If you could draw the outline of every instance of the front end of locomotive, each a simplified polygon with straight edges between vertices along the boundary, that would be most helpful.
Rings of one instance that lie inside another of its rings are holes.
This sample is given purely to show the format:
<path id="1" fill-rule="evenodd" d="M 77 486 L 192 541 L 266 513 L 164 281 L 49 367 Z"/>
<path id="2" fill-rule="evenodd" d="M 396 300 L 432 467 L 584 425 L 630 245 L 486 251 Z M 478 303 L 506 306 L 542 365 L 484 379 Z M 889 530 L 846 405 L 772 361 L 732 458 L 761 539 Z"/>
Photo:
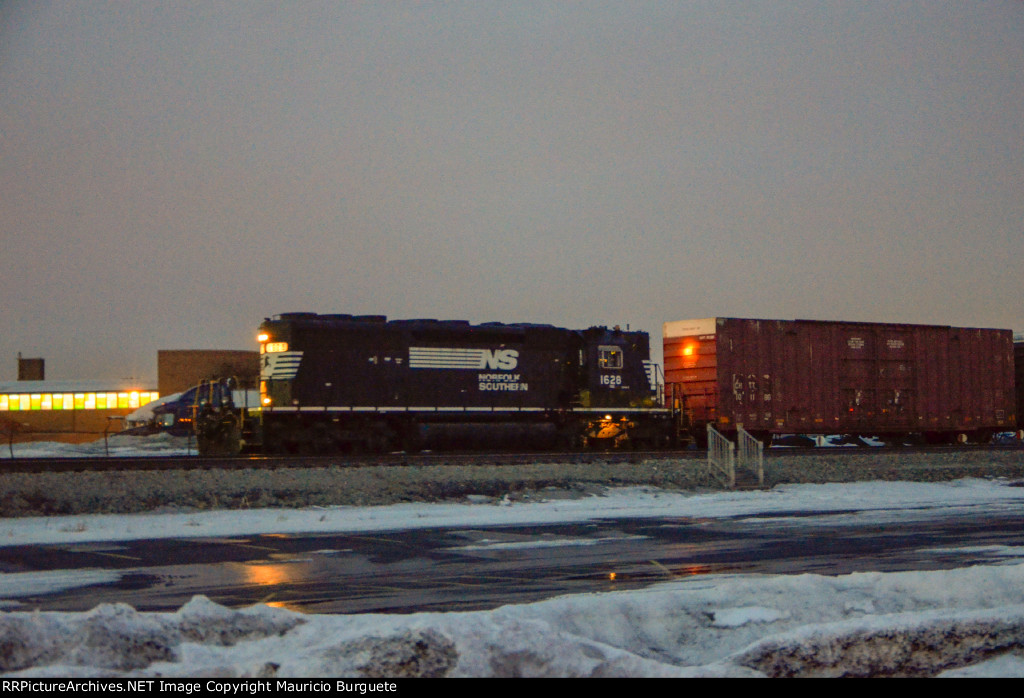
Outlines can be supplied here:
<path id="1" fill-rule="evenodd" d="M 295 338 L 293 334 L 294 322 L 290 315 L 282 315 L 264 321 L 259 328 L 257 338 L 260 356 L 260 373 L 259 390 L 261 407 L 268 410 L 292 405 L 292 387 L 303 357 L 303 352 L 295 347 Z"/>

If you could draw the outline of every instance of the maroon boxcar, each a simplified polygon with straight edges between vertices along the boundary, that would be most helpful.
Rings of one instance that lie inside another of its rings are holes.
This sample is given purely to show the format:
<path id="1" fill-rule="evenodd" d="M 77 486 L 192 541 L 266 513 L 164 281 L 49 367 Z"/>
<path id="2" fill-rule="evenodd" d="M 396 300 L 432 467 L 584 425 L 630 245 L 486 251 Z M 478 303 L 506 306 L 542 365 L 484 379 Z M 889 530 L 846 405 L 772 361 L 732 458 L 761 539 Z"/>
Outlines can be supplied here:
<path id="1" fill-rule="evenodd" d="M 1010 330 L 879 323 L 710 318 L 665 323 L 663 331 L 666 397 L 687 416 L 698 440 L 710 422 L 720 431 L 731 432 L 739 427 L 766 440 L 771 434 L 830 434 L 877 435 L 917 434 L 930 441 L 987 440 L 995 431 L 1015 429 L 1016 417 L 1013 334 Z"/>
<path id="2" fill-rule="evenodd" d="M 1014 346 L 1015 368 L 1016 391 L 1017 426 L 1019 430 L 1024 430 L 1024 337 L 1019 336 L 1015 337 Z"/>

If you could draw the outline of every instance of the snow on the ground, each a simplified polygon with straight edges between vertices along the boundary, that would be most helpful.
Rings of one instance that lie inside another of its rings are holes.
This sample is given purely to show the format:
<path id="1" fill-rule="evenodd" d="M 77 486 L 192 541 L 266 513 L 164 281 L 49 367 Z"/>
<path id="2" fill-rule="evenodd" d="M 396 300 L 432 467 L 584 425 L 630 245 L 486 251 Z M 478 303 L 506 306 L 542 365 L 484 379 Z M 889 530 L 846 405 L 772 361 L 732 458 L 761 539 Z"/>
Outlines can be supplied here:
<path id="1" fill-rule="evenodd" d="M 15 458 L 61 458 L 110 456 L 114 457 L 177 456 L 196 455 L 196 440 L 186 437 L 173 436 L 167 433 L 160 433 L 149 436 L 139 436 L 114 433 L 103 438 L 80 444 L 74 444 L 44 441 L 34 442 L 19 442 L 12 445 L 4 444 L 0 450 L 0 461 L 11 458 L 11 450 Z"/>
<path id="2" fill-rule="evenodd" d="M 104 605 L 86 613 L 37 613 L 19 610 L 18 598 L 71 586 L 99 583 L 117 575 L 106 570 L 0 574 L 0 598 L 11 610 L 0 615 L 0 672 L 6 676 L 259 677 L 548 676 L 821 676 L 858 675 L 1024 676 L 1024 549 L 986 548 L 992 564 L 942 571 L 824 575 L 708 575 L 679 579 L 642 590 L 570 595 L 539 602 L 466 613 L 308 615 L 269 606 L 229 610 L 199 596 L 175 613 L 140 613 L 125 605 Z M 972 479 L 946 483 L 863 483 L 783 486 L 768 492 L 678 493 L 631 487 L 584 499 L 535 502 L 481 500 L 458 504 L 410 504 L 376 507 L 0 519 L 0 546 L 111 541 L 138 538 L 404 529 L 414 527 L 484 526 L 619 517 L 720 517 L 791 513 L 807 526 L 807 512 L 833 512 L 826 520 L 896 525 L 911 518 L 969 514 L 973 510 L 1024 512 L 1024 489 L 1002 481 Z"/>

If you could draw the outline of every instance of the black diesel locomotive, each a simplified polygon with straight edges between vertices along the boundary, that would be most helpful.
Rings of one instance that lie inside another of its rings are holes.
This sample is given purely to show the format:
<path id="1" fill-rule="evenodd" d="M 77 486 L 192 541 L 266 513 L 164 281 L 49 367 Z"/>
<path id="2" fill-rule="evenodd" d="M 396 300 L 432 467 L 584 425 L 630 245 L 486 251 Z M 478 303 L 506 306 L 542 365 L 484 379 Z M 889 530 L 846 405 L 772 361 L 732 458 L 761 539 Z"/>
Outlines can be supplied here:
<path id="1" fill-rule="evenodd" d="M 648 333 L 599 327 L 576 331 L 547 325 L 425 320 L 388 320 L 382 316 L 323 315 L 312 313 L 286 313 L 266 320 L 259 328 L 261 368 L 259 410 L 245 412 L 225 403 L 230 392 L 213 387 L 197 420 L 202 453 L 231 452 L 241 449 L 278 453 L 384 452 L 397 450 L 497 448 L 659 447 L 670 439 L 672 415 L 663 405 L 656 367 L 650 362 Z"/>

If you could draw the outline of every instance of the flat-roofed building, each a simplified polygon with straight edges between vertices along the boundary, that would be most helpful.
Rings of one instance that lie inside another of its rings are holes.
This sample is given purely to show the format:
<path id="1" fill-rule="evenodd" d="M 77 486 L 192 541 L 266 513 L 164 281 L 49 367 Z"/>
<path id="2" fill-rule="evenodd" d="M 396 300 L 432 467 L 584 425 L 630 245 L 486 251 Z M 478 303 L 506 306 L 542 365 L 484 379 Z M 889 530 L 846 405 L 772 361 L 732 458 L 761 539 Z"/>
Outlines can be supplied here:
<path id="1" fill-rule="evenodd" d="M 165 395 L 182 392 L 195 386 L 203 380 L 235 377 L 241 387 L 257 388 L 260 369 L 260 355 L 258 351 L 250 350 L 158 350 L 158 390 Z"/>
<path id="2" fill-rule="evenodd" d="M 120 431 L 123 427 L 123 418 L 143 405 L 159 397 L 158 390 L 136 381 L 116 380 L 28 380 L 0 383 L 0 427 L 14 428 L 17 441 L 32 441 L 45 440 L 75 442 L 89 441 L 102 437 L 104 433 Z"/>

